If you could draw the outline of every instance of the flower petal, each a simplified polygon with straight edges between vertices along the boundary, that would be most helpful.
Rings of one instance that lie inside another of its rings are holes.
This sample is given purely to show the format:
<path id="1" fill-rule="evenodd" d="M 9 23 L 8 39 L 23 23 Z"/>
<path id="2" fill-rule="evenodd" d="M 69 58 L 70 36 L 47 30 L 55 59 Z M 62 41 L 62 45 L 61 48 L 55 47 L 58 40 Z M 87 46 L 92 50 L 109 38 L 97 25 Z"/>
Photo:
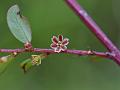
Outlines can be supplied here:
<path id="1" fill-rule="evenodd" d="M 61 46 L 61 50 L 63 51 L 67 50 L 67 47 L 65 46 Z"/>
<path id="2" fill-rule="evenodd" d="M 58 37 L 59 41 L 63 41 L 63 36 L 62 35 L 58 35 Z"/>
<path id="3" fill-rule="evenodd" d="M 64 45 L 68 45 L 69 43 L 69 39 L 67 38 L 65 38 L 62 43 Z"/>
<path id="4" fill-rule="evenodd" d="M 52 42 L 56 44 L 58 43 L 58 38 L 55 36 L 52 37 Z"/>
<path id="5" fill-rule="evenodd" d="M 59 47 L 55 47 L 57 48 L 54 48 L 55 52 L 59 53 L 63 50 Z"/>
<path id="6" fill-rule="evenodd" d="M 54 43 L 53 43 L 49 46 L 52 48 L 56 48 L 58 46 Z"/>

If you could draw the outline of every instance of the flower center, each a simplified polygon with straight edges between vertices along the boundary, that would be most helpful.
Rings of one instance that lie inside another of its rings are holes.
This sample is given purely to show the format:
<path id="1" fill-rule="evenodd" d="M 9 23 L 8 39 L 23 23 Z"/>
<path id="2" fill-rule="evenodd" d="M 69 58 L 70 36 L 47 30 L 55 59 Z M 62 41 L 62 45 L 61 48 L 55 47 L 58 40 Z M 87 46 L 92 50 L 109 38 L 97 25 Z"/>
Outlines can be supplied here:
<path id="1" fill-rule="evenodd" d="M 57 46 L 60 46 L 58 47 L 62 46 L 62 42 L 60 40 L 57 44 Z"/>

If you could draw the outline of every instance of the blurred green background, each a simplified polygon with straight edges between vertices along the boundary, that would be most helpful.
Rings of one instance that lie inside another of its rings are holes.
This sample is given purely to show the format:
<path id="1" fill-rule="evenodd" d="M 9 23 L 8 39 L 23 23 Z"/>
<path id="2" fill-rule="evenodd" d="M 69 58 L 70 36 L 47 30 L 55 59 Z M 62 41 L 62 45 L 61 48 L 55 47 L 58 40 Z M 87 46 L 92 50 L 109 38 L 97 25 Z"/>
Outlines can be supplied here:
<path id="1" fill-rule="evenodd" d="M 30 54 L 24 54 L 17 57 L 15 61 L 8 67 L 7 71 L 0 76 L 0 90 L 120 90 L 120 69 L 118 65 L 114 62 L 110 60 L 101 58 L 93 57 L 81 57 L 73 55 L 61 54 L 52 55 L 45 59 L 39 67 L 34 68 L 26 74 L 24 74 L 19 66 L 20 62 L 24 60 L 30 56 Z M 31 25 L 33 37 L 32 42 L 33 46 L 43 48 L 49 48 L 51 41 L 51 37 L 54 35 L 62 34 L 70 39 L 70 43 L 68 47 L 70 49 L 81 49 L 88 50 L 90 49 L 100 51 L 107 51 L 104 47 L 96 38 L 86 27 L 73 12 L 66 4 L 63 0 L 0 0 L 0 48 L 18 48 L 23 47 L 23 44 L 18 41 L 14 37 L 10 32 L 7 25 L 6 18 L 6 14 L 9 7 L 15 4 L 19 5 L 22 11 L 24 16 L 26 16 L 29 20 Z M 87 11 L 108 36 L 119 48 L 120 45 L 120 10 L 119 12 L 120 6 L 120 0 L 77 0 Z M 1 56 L 6 54 L 2 53 Z"/>

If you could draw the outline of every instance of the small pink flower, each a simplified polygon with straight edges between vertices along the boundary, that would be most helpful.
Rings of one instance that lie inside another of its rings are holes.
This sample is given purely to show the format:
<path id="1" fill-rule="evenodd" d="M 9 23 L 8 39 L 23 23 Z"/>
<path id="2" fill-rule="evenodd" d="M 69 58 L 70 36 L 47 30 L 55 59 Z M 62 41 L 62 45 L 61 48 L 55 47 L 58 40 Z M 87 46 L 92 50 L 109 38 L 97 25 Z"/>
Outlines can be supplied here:
<path id="1" fill-rule="evenodd" d="M 58 53 L 62 51 L 64 51 L 68 48 L 65 46 L 69 44 L 69 40 L 70 39 L 66 38 L 64 40 L 62 35 L 58 35 L 58 39 L 56 36 L 54 36 L 50 39 L 52 39 L 52 43 L 50 47 L 53 49 L 54 49 L 54 51 Z"/>

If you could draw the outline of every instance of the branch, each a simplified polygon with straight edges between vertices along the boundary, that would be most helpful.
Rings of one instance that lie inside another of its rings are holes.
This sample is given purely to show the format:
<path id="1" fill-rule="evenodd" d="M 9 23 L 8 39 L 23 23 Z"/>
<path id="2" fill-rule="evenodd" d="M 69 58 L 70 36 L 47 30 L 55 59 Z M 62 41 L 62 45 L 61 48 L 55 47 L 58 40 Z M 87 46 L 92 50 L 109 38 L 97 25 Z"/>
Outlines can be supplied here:
<path id="1" fill-rule="evenodd" d="M 106 58 L 112 59 L 113 56 L 114 55 L 108 52 L 99 52 L 88 50 L 89 51 L 83 50 L 67 50 L 63 52 L 59 52 L 62 53 L 73 54 L 81 56 L 85 56 L 92 55 Z M 21 49 L 23 48 L 19 49 L 0 49 L 0 52 L 7 53 L 15 53 L 13 52 L 20 53 L 29 52 L 33 52 L 46 53 L 49 55 L 50 54 L 56 54 L 56 51 L 55 53 L 53 49 L 46 49 L 34 48 L 30 51 L 28 51 L 25 49 Z M 57 54 L 58 54 L 58 53 L 57 52 Z"/>
<path id="2" fill-rule="evenodd" d="M 101 29 L 93 20 L 81 6 L 81 5 L 78 4 L 76 0 L 65 0 L 67 3 L 79 17 L 83 22 L 91 31 L 94 35 L 95 33 L 95 35 L 107 49 L 109 52 L 114 54 L 113 59 L 114 61 L 120 65 L 120 51 L 119 50 L 111 41 L 105 34 Z"/>
<path id="3" fill-rule="evenodd" d="M 31 34 L 30 37 L 26 39 L 26 37 L 23 38 L 25 39 L 21 39 L 21 36 L 20 38 L 18 34 L 18 36 L 19 40 L 24 43 L 24 48 L 14 49 L 0 49 L 0 52 L 9 53 L 13 53 L 13 55 L 17 55 L 17 53 L 32 52 L 36 53 L 37 52 L 41 53 L 45 53 L 49 55 L 52 54 L 57 54 L 61 53 L 72 54 L 76 55 L 83 56 L 93 55 L 106 58 L 112 59 L 115 60 L 120 66 L 120 51 L 118 49 L 104 33 L 99 27 L 86 12 L 76 1 L 77 0 L 66 0 L 66 1 L 68 4 L 76 13 L 84 23 L 96 36 L 108 50 L 108 52 L 98 52 L 90 50 L 86 51 L 88 50 L 68 50 L 66 46 L 69 42 L 69 39 L 65 38 L 63 41 L 65 42 L 62 42 L 63 37 L 62 35 L 58 35 L 58 39 L 56 36 L 53 36 L 52 40 L 52 44 L 50 45 L 52 49 L 45 49 L 37 48 L 33 48 L 31 43 L 28 42 L 32 41 L 28 39 L 31 38 Z M 60 46 L 65 47 L 57 51 L 56 49 L 58 49 L 55 47 L 62 47 Z M 13 11 L 10 9 L 17 8 L 17 6 L 16 5 L 11 8 L 8 10 Z M 13 34 L 16 34 L 14 31 Z M 10 21 L 14 19 L 14 18 L 10 20 Z"/>

